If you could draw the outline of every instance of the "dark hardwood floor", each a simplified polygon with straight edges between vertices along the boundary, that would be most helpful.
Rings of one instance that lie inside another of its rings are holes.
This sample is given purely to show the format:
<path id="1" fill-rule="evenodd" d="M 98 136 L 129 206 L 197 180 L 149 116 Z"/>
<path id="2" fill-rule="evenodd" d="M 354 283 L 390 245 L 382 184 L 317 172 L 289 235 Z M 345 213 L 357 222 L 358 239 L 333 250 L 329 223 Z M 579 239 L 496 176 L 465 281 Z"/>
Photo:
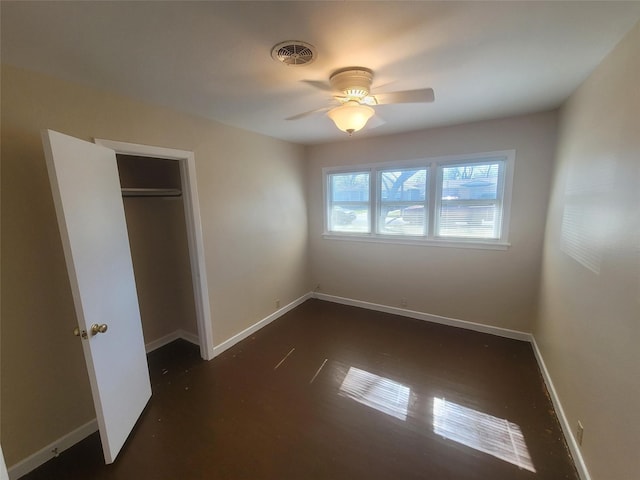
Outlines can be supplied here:
<path id="1" fill-rule="evenodd" d="M 208 363 L 200 359 L 197 347 L 179 340 L 148 355 L 154 395 L 115 464 L 104 465 L 98 434 L 93 435 L 23 478 L 28 479 L 429 479 L 545 480 L 578 479 L 532 350 L 528 343 L 311 299 Z"/>

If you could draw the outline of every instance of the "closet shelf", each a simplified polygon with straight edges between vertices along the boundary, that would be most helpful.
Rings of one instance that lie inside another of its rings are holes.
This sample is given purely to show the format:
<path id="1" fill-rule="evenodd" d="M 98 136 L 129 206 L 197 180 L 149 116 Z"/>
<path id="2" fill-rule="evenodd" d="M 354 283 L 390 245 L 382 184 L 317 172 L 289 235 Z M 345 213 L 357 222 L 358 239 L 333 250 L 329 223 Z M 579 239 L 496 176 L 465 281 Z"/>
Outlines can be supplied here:
<path id="1" fill-rule="evenodd" d="M 170 188 L 122 188 L 121 191 L 123 197 L 176 197 L 181 196 L 182 193 L 180 189 Z"/>

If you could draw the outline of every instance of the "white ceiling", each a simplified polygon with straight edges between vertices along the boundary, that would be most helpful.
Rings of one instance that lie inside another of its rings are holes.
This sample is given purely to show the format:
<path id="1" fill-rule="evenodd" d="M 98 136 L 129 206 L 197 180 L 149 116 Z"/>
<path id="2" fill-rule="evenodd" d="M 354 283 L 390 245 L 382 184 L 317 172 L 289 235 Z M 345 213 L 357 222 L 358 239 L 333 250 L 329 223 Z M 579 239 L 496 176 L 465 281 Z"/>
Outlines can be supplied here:
<path id="1" fill-rule="evenodd" d="M 327 105 L 331 94 L 313 86 L 312 82 L 327 82 L 330 72 L 345 66 L 363 66 L 375 70 L 374 93 L 432 87 L 437 98 L 433 104 L 382 105 L 375 108 L 386 124 L 358 132 L 357 136 L 378 135 L 544 110 L 556 107 L 571 93 L 640 18 L 640 2 L 493 2 L 361 1 L 157 2 L 13 2 L 1 1 L 2 62 L 113 91 L 289 141 L 308 144 L 344 139 L 347 135 L 337 130 L 323 112 L 290 122 L 285 118 Z M 313 44 L 318 50 L 318 61 L 303 67 L 288 67 L 271 59 L 271 47 L 284 40 L 300 40 Z"/>

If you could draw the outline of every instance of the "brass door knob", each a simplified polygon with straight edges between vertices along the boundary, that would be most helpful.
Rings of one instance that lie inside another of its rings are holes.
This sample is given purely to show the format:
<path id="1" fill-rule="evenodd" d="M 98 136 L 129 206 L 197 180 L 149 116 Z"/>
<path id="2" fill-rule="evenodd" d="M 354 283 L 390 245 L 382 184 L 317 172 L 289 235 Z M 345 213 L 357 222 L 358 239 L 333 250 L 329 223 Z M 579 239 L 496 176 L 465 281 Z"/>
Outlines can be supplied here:
<path id="1" fill-rule="evenodd" d="M 77 325 L 73 330 L 73 334 L 76 336 L 83 337 L 81 338 L 86 340 L 88 337 L 87 332 L 84 330 L 80 330 L 80 329 Z"/>
<path id="2" fill-rule="evenodd" d="M 99 333 L 104 333 L 108 330 L 108 326 L 106 324 L 102 324 L 98 325 L 99 324 L 93 324 L 91 327 L 91 335 L 95 335 Z"/>

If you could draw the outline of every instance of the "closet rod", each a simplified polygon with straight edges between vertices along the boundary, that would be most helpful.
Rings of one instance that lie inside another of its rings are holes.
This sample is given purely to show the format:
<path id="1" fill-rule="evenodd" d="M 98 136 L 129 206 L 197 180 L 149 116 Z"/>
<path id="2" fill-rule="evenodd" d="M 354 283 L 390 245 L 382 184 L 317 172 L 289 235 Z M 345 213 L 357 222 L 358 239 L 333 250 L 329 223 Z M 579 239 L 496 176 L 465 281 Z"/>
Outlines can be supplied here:
<path id="1" fill-rule="evenodd" d="M 182 195 L 181 189 L 169 188 L 122 188 L 121 191 L 123 197 L 178 197 Z"/>

